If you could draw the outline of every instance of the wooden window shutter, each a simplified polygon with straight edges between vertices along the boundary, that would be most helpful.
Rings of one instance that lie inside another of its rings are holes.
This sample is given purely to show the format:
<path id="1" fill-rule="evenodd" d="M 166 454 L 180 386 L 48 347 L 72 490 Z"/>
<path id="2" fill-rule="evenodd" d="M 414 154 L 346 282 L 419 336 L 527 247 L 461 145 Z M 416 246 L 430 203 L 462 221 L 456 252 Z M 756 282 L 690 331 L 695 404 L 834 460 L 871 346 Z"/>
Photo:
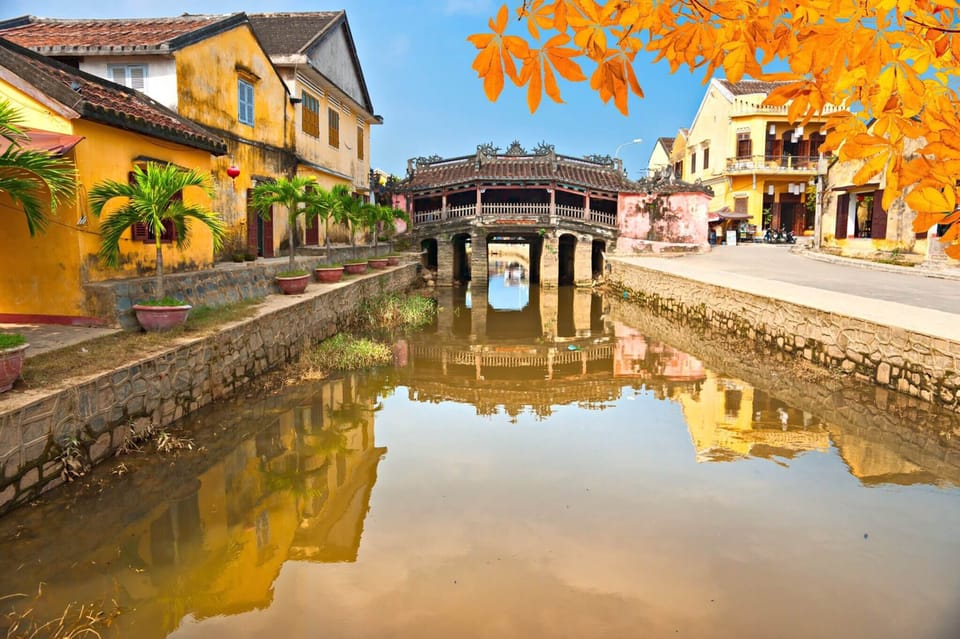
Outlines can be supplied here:
<path id="1" fill-rule="evenodd" d="M 886 239 L 887 225 L 887 213 L 882 206 L 882 200 L 884 191 L 881 189 L 874 192 L 873 199 L 871 229 L 871 237 L 875 239 Z"/>
<path id="2" fill-rule="evenodd" d="M 273 207 L 271 206 L 269 213 L 270 217 L 269 221 L 264 219 L 263 228 L 263 253 L 264 257 L 274 257 L 274 251 L 273 228 L 275 216 L 273 214 Z"/>
<path id="3" fill-rule="evenodd" d="M 847 230 L 848 222 L 850 197 L 849 193 L 843 193 L 838 196 L 837 201 L 835 239 L 843 239 L 847 238 Z"/>
<path id="4" fill-rule="evenodd" d="M 131 227 L 131 240 L 137 242 L 149 242 L 149 236 L 146 224 L 138 222 L 133 224 Z M 135 184 L 135 173 L 132 171 L 128 173 L 128 184 Z"/>

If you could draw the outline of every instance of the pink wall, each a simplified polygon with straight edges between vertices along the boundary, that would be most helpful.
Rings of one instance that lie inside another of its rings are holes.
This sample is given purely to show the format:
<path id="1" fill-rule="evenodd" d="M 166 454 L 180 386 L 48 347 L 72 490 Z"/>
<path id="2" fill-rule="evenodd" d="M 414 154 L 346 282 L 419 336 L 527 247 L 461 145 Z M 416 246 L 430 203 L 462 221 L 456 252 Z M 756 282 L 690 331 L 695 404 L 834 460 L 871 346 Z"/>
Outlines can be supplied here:
<path id="1" fill-rule="evenodd" d="M 630 254 L 640 252 L 661 252 L 665 249 L 680 246 L 704 251 L 709 250 L 708 237 L 707 206 L 712 197 L 699 191 L 668 194 L 620 194 L 618 202 L 619 235 L 616 251 L 621 254 Z M 661 213 L 656 220 L 652 220 L 646 208 L 648 203 L 658 200 Z"/>
<path id="2" fill-rule="evenodd" d="M 406 196 L 401 194 L 392 194 L 392 201 L 391 205 L 395 208 L 400 210 L 407 211 L 407 203 Z M 402 233 L 407 231 L 408 225 L 404 220 L 397 220 L 395 224 L 397 234 Z"/>

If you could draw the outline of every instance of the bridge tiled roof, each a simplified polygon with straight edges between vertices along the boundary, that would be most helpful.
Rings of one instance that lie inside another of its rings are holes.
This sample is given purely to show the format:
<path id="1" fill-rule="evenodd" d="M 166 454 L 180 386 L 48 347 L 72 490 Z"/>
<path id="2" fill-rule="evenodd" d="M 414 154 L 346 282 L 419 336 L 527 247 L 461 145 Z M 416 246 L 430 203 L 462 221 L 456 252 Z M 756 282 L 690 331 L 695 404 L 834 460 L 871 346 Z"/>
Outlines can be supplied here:
<path id="1" fill-rule="evenodd" d="M 470 183 L 557 183 L 610 192 L 639 192 L 639 185 L 625 177 L 623 171 L 610 164 L 603 164 L 589 160 L 558 155 L 476 155 L 417 164 L 404 185 L 411 191 L 422 191 Z"/>

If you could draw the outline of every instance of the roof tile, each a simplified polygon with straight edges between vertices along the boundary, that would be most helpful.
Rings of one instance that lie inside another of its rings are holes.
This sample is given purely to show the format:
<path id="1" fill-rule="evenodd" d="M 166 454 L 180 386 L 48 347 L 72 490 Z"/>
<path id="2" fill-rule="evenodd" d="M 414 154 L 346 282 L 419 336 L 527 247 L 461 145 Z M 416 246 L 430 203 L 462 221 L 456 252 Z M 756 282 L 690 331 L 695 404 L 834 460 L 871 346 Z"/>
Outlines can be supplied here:
<path id="1" fill-rule="evenodd" d="M 287 55 L 301 53 L 342 15 L 344 11 L 323 11 L 319 12 L 273 13 L 249 14 L 248 17 L 264 48 L 269 55 Z"/>
<path id="2" fill-rule="evenodd" d="M 0 35 L 7 39 L 25 47 L 38 50 L 66 47 L 74 49 L 158 48 L 181 36 L 223 20 L 227 16 L 219 15 L 185 15 L 180 17 L 129 19 L 70 19 L 29 17 L 12 23 L 23 22 L 27 23 L 0 30 Z"/>

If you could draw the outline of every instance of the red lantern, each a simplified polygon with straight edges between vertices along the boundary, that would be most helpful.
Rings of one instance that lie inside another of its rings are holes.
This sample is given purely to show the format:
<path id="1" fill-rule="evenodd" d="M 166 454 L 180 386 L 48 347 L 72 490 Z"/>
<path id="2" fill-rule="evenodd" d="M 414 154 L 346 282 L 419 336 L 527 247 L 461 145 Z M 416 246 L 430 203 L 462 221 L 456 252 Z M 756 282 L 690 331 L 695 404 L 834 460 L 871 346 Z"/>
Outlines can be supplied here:
<path id="1" fill-rule="evenodd" d="M 228 176 L 232 179 L 234 179 L 239 176 L 240 172 L 239 166 L 232 165 L 227 168 L 226 172 Z"/>

